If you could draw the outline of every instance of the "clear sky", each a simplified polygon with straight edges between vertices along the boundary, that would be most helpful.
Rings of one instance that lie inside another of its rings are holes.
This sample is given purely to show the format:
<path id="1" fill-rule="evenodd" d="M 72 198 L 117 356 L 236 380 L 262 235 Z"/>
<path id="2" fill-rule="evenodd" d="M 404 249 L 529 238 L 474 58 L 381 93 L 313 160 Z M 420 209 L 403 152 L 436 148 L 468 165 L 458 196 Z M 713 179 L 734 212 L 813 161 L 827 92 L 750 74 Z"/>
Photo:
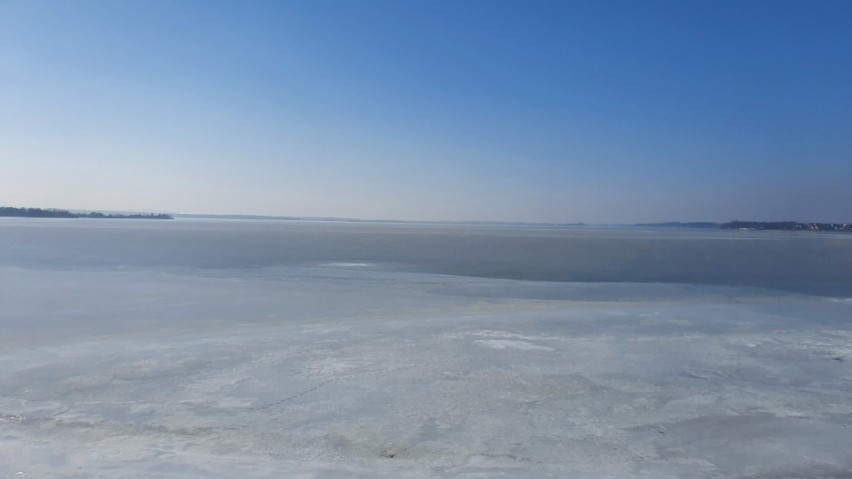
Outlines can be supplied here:
<path id="1" fill-rule="evenodd" d="M 76 1 L 0 0 L 0 205 L 86 209 L 442 220 L 501 220 L 605 223 L 677 220 L 785 219 L 852 222 L 852 1 L 447 1 L 184 1 Z"/>

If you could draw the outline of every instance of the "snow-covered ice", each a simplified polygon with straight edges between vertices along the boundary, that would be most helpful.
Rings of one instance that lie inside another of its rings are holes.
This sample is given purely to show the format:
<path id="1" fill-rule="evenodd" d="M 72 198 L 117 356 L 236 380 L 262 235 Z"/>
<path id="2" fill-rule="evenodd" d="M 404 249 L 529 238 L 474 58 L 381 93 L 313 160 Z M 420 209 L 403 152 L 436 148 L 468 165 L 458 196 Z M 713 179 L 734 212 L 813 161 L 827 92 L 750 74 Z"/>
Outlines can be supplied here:
<path id="1" fill-rule="evenodd" d="M 541 281 L 561 267 L 588 277 L 595 266 L 554 255 L 555 264 L 528 271 L 528 242 L 542 243 L 545 252 L 587 247 L 578 253 L 599 254 L 595 231 L 344 225 L 278 225 L 268 223 L 0 221 L 0 477 L 852 477 L 852 323 L 848 300 L 849 270 L 821 275 L 806 269 L 797 279 L 778 269 L 779 287 L 773 288 L 767 269 L 726 281 L 724 272 L 708 270 L 706 285 L 666 279 L 688 275 L 666 263 L 643 281 L 639 270 L 625 272 L 630 281 Z M 675 251 L 699 243 L 726 251 L 761 249 L 761 235 L 741 241 L 727 233 L 653 233 L 660 242 L 677 242 L 674 254 L 694 269 L 702 254 Z M 789 244 L 796 255 L 813 247 L 825 262 L 849 262 L 852 243 L 845 238 L 766 235 L 765 243 Z M 655 256 L 646 233 L 600 230 L 601 242 L 611 239 Z M 463 252 L 490 248 L 493 253 L 523 247 L 515 259 Z"/>

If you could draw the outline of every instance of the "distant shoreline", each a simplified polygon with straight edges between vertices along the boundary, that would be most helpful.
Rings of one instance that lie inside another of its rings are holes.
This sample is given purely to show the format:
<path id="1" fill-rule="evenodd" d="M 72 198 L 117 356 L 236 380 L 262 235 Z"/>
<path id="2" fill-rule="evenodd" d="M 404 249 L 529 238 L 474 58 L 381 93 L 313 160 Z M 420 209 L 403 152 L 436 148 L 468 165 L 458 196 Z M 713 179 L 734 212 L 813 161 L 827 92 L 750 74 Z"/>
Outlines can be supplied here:
<path id="1" fill-rule="evenodd" d="M 59 209 L 55 209 L 0 207 L 0 217 L 17 217 L 40 218 L 85 218 L 108 219 L 144 219 L 173 220 L 173 216 L 166 214 L 144 213 L 123 214 L 113 213 L 106 214 L 101 212 L 75 213 L 67 210 Z"/>
<path id="2" fill-rule="evenodd" d="M 643 227 L 695 228 L 706 229 L 743 230 L 778 231 L 805 231 L 852 232 L 852 223 L 803 223 L 791 221 L 762 222 L 752 221 L 740 221 L 738 220 L 725 223 L 701 222 L 679 222 L 645 223 L 635 224 L 632 226 Z"/>
<path id="3" fill-rule="evenodd" d="M 816 231 L 820 232 L 824 231 L 833 232 L 852 232 L 852 224 L 848 223 L 844 224 L 838 223 L 802 223 L 790 221 L 778 222 L 733 221 L 720 225 L 720 229 L 757 230 L 805 231 Z"/>
<path id="4" fill-rule="evenodd" d="M 555 227 L 618 226 L 612 225 L 577 223 L 532 223 L 501 221 L 410 221 L 402 220 L 343 218 L 337 217 L 307 217 L 221 214 L 191 214 L 131 213 L 74 212 L 62 209 L 0 207 L 0 217 L 55 218 L 135 219 L 149 219 L 172 220 L 176 218 L 195 219 L 256 220 L 349 222 L 362 223 L 390 223 L 449 224 L 474 225 L 522 225 Z M 766 222 L 737 220 L 724 223 L 708 222 L 673 222 L 637 223 L 623 226 L 660 228 L 709 229 L 734 230 L 835 232 L 852 233 L 852 223 L 806 223 L 791 221 L 778 221 Z"/>

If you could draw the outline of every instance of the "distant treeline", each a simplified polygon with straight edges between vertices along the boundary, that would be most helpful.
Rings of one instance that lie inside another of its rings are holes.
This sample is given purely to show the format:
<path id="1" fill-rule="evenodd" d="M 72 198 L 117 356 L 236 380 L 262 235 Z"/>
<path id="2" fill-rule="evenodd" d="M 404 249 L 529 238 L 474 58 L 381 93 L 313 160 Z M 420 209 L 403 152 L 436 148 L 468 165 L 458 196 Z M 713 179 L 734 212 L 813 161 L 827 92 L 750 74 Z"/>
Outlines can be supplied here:
<path id="1" fill-rule="evenodd" d="M 49 208 L 50 209 L 32 208 L 0 207 L 0 217 L 24 217 L 47 218 L 97 218 L 120 219 L 173 219 L 172 215 L 164 214 L 156 214 L 152 213 L 146 214 L 106 214 L 98 212 L 82 213 L 74 213 L 66 210 Z"/>
<path id="2" fill-rule="evenodd" d="M 678 222 L 644 223 L 636 224 L 633 226 L 647 227 L 688 228 L 729 229 L 764 230 L 807 231 L 823 231 L 852 232 L 852 224 L 826 223 L 802 223 L 791 221 L 769 222 L 743 221 L 733 221 L 726 223 L 700 222 Z"/>
<path id="3" fill-rule="evenodd" d="M 800 231 L 827 231 L 852 232 L 852 224 L 826 223 L 802 223 L 790 221 L 776 222 L 732 221 L 721 225 L 721 229 L 738 229 L 761 230 L 777 230 Z"/>

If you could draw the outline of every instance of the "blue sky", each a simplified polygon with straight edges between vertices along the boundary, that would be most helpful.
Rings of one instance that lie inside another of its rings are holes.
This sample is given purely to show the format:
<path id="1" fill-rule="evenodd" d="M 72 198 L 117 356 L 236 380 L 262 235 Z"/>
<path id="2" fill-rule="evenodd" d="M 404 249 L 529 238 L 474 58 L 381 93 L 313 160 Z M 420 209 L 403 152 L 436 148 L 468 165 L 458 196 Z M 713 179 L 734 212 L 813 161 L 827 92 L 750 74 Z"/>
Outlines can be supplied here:
<path id="1" fill-rule="evenodd" d="M 739 1 L 673 2 L 599 1 L 315 1 L 295 2 L 153 1 L 0 1 L 0 204 L 60 208 L 442 220 L 499 220 L 606 223 L 674 220 L 787 219 L 852 222 L 852 1 Z"/>

